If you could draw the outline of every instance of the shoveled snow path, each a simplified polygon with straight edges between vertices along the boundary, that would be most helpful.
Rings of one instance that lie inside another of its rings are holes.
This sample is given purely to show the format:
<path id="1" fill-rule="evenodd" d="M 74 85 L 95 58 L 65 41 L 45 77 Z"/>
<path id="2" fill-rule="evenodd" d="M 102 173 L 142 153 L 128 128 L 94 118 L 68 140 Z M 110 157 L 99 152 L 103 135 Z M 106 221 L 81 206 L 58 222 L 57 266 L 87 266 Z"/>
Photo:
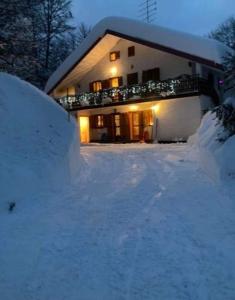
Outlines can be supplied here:
<path id="1" fill-rule="evenodd" d="M 13 215 L 5 216 L 0 225 L 1 243 L 5 246 L 0 248 L 0 285 L 1 299 L 34 300 L 52 300 L 69 299 L 73 300 L 148 299 L 219 299 L 235 299 L 235 201 L 229 197 L 226 191 L 217 186 L 204 175 L 195 158 L 190 155 L 188 145 L 133 145 L 99 146 L 81 147 L 83 160 L 81 174 L 75 186 L 68 188 L 60 194 L 42 195 L 40 199 L 31 199 L 26 207 L 18 207 Z"/>

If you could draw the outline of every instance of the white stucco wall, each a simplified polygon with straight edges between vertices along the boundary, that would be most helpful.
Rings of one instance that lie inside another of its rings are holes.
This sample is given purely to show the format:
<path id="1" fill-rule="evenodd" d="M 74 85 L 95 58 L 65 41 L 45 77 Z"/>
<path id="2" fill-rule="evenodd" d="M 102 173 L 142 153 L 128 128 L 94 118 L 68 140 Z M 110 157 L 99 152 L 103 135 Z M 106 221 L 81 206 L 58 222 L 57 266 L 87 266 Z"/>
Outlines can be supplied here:
<path id="1" fill-rule="evenodd" d="M 126 80 L 127 74 L 132 73 L 138 72 L 139 82 L 143 81 L 142 80 L 142 71 L 158 67 L 160 70 L 160 79 L 162 80 L 175 77 L 182 74 L 192 74 L 192 67 L 189 66 L 189 60 L 167 53 L 154 49 L 138 44 L 125 40 L 120 40 L 118 43 L 110 52 L 115 51 L 120 51 L 120 59 L 110 63 L 109 56 L 108 52 L 103 59 L 88 73 L 82 79 L 79 83 L 80 87 L 80 91 L 89 91 L 89 83 L 96 80 L 104 80 L 113 77 L 123 76 L 123 84 L 126 85 Z M 128 47 L 135 46 L 135 56 L 131 57 L 128 57 Z M 111 74 L 111 70 L 114 66 L 118 70 L 116 75 Z"/>
<path id="2" fill-rule="evenodd" d="M 157 114 L 157 132 L 156 136 L 158 141 L 168 141 L 187 140 L 189 136 L 195 133 L 200 124 L 202 115 L 201 108 L 201 102 L 200 97 L 187 97 L 177 99 L 165 100 L 161 102 L 159 111 Z"/>
<path id="3" fill-rule="evenodd" d="M 209 97 L 205 96 L 192 96 L 194 97 L 189 97 L 149 102 L 136 104 L 139 111 L 148 110 L 152 107 L 158 104 L 159 108 L 156 114 L 156 120 L 153 128 L 154 136 L 155 141 L 176 141 L 187 140 L 189 136 L 195 133 L 200 124 L 203 113 L 206 109 L 210 109 L 213 107 L 213 103 Z M 84 111 L 84 110 L 79 113 L 81 115 L 87 115 L 87 116 L 100 113 L 109 114 L 115 112 L 113 111 L 122 113 L 131 111 L 131 105 L 124 105 L 122 106 L 108 107 L 100 109 L 93 109 Z"/>

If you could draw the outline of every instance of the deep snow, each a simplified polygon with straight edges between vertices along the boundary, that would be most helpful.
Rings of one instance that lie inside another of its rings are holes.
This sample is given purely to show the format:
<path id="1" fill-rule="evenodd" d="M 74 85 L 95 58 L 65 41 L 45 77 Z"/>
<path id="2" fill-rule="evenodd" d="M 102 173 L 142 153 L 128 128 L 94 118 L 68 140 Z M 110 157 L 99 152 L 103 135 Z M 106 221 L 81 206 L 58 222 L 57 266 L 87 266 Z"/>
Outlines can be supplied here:
<path id="1" fill-rule="evenodd" d="M 233 159 L 232 149 L 227 142 L 222 145 L 215 141 L 215 137 L 219 130 L 211 115 L 207 115 L 194 138 L 195 145 L 93 145 L 82 147 L 80 158 L 78 136 L 74 120 L 69 120 L 64 110 L 41 92 L 16 78 L 8 75 L 0 74 L 0 277 L 0 300 L 101 300 L 124 299 L 128 300 L 157 299 L 165 300 L 199 299 L 228 300 L 235 299 L 235 224 L 234 179 L 228 175 L 232 165 L 228 163 L 226 153 Z M 213 171 L 209 159 L 203 164 L 201 159 L 205 157 L 201 150 L 205 150 L 215 158 L 215 166 L 227 176 L 220 176 L 218 180 L 212 181 L 203 170 Z M 17 203 L 12 213 L 8 212 L 8 204 L 13 201 Z"/>
<path id="2" fill-rule="evenodd" d="M 0 222 L 0 283 L 1 299 L 8 300 L 56 300 L 68 299 L 72 300 L 109 299 L 164 299 L 168 300 L 183 299 L 204 299 L 223 300 L 235 298 L 235 217 L 235 203 L 228 191 L 217 185 L 203 173 L 196 156 L 188 145 L 128 145 L 102 146 L 97 145 L 81 147 L 81 158 L 82 170 L 75 183 L 59 194 L 52 192 L 35 195 L 28 204 L 19 205 L 12 214 L 1 213 Z"/>
<path id="3" fill-rule="evenodd" d="M 228 134 L 227 130 L 223 127 L 221 123 L 217 118 L 215 112 L 208 112 L 204 117 L 202 121 L 200 126 L 195 134 L 189 139 L 189 143 L 191 144 L 198 156 L 198 160 L 200 161 L 202 168 L 207 174 L 211 178 L 219 184 L 227 184 L 234 185 L 235 175 L 235 162 L 234 158 L 235 150 L 235 135 L 228 138 Z M 235 98 L 228 98 L 225 103 L 235 106 Z M 222 142 L 219 140 L 221 139 L 225 140 Z"/>
<path id="4" fill-rule="evenodd" d="M 15 201 L 20 201 L 24 198 L 29 198 L 39 190 L 56 187 L 62 183 L 68 183 L 74 176 L 78 170 L 79 150 L 79 140 L 77 132 L 77 127 L 74 120 L 69 121 L 67 113 L 49 97 L 31 85 L 13 76 L 2 73 L 0 73 L 0 206 L 0 212 L 4 203 Z"/>

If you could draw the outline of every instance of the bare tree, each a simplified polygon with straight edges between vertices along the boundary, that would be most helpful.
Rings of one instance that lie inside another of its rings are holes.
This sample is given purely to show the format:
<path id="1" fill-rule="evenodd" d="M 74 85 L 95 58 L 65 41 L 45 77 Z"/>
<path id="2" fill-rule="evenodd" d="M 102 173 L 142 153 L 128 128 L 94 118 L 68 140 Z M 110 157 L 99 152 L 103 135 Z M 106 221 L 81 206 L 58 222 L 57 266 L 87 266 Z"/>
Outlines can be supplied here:
<path id="1" fill-rule="evenodd" d="M 91 31 L 91 27 L 86 25 L 84 22 L 81 22 L 77 28 L 76 35 L 77 45 L 78 45 L 88 36 Z"/>
<path id="2" fill-rule="evenodd" d="M 218 28 L 213 31 L 209 34 L 209 37 L 217 40 L 225 44 L 229 47 L 234 50 L 234 51 L 228 51 L 224 58 L 224 67 L 226 72 L 225 81 L 225 88 L 226 94 L 230 93 L 231 91 L 231 94 L 235 94 L 235 20 L 234 16 L 229 18 L 225 22 L 218 26 Z"/>

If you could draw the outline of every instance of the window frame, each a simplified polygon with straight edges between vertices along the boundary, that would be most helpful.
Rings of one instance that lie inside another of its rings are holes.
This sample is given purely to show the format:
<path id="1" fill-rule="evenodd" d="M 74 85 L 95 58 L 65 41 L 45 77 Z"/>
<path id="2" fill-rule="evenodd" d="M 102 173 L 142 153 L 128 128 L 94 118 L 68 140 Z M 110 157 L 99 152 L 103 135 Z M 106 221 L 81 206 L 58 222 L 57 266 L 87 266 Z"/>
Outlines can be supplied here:
<path id="1" fill-rule="evenodd" d="M 113 51 L 109 53 L 109 58 L 110 62 L 116 61 L 116 60 L 120 59 L 120 51 Z M 113 59 L 112 60 L 112 55 L 115 55 L 115 58 Z"/>
<path id="2" fill-rule="evenodd" d="M 135 46 L 132 46 L 128 47 L 128 57 L 132 57 L 135 56 Z"/>
<path id="3" fill-rule="evenodd" d="M 90 83 L 90 91 L 94 93 L 98 92 L 102 90 L 102 81 L 101 80 L 97 80 Z M 95 88 L 94 89 L 95 84 L 100 84 L 101 88 L 99 90 Z"/>
<path id="4" fill-rule="evenodd" d="M 104 128 L 104 115 L 102 114 L 97 114 L 99 115 L 95 115 L 96 119 L 95 121 L 96 125 L 96 128 L 99 129 Z M 99 119 L 100 117 L 100 121 Z"/>
<path id="5" fill-rule="evenodd" d="M 159 81 L 160 79 L 160 68 L 158 67 L 150 69 L 146 70 L 143 70 L 142 73 L 142 82 L 143 84 L 148 82 L 149 81 L 153 80 L 154 81 Z M 153 77 L 151 78 L 147 78 L 149 77 Z M 157 78 L 152 78 L 155 77 Z"/>
<path id="6" fill-rule="evenodd" d="M 127 74 L 127 86 L 129 86 L 134 85 L 139 83 L 139 76 L 138 72 L 135 72 Z M 130 79 L 129 77 L 134 76 L 132 77 L 136 76 L 137 74 L 137 79 L 136 77 L 137 81 L 136 83 L 129 83 Z"/>

